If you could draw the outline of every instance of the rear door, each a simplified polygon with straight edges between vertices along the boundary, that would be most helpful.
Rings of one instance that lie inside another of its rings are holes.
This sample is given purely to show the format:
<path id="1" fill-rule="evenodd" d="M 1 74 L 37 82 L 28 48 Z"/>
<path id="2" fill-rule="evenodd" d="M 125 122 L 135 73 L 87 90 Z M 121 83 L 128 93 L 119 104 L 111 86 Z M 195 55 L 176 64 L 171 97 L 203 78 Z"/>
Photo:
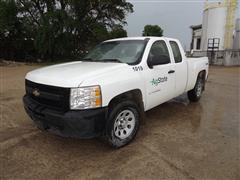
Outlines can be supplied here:
<path id="1" fill-rule="evenodd" d="M 157 40 L 152 44 L 148 57 L 148 62 L 153 56 L 157 56 L 159 57 L 163 56 L 167 56 L 170 60 L 166 63 L 167 62 L 161 63 L 164 61 L 160 58 L 158 59 L 159 61 L 158 65 L 156 65 L 151 68 L 149 67 L 148 71 L 146 71 L 145 78 L 147 93 L 147 105 L 146 110 L 150 109 L 174 97 L 175 87 L 175 77 L 174 73 L 175 67 L 173 63 L 171 62 L 169 52 L 169 50 L 165 41 L 163 40 Z"/>
<path id="2" fill-rule="evenodd" d="M 178 96 L 182 94 L 185 90 L 187 82 L 187 63 L 182 54 L 183 52 L 183 50 L 181 50 L 179 42 L 172 40 L 169 41 L 171 47 L 175 63 L 175 76 L 176 80 L 175 87 L 175 96 Z"/>

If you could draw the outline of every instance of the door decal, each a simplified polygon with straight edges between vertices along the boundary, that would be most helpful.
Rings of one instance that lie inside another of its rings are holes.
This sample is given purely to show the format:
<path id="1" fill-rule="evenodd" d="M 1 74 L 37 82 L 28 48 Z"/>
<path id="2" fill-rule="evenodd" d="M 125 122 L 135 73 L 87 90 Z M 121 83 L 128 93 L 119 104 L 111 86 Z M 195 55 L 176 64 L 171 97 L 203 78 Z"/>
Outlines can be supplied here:
<path id="1" fill-rule="evenodd" d="M 155 79 L 153 77 L 152 81 L 150 81 L 151 84 L 157 86 L 161 83 L 166 82 L 168 78 L 166 76 L 164 77 L 159 77 Z"/>

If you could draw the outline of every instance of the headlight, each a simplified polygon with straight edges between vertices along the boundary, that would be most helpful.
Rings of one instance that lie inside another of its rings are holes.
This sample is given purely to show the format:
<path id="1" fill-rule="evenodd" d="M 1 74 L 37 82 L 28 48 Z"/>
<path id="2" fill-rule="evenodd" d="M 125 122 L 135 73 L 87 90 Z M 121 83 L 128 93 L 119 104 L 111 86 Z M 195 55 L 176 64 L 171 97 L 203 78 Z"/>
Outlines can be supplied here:
<path id="1" fill-rule="evenodd" d="M 71 88 L 70 99 L 70 109 L 85 109 L 101 107 L 102 105 L 101 95 L 101 91 L 100 86 L 93 86 L 89 87 Z"/>

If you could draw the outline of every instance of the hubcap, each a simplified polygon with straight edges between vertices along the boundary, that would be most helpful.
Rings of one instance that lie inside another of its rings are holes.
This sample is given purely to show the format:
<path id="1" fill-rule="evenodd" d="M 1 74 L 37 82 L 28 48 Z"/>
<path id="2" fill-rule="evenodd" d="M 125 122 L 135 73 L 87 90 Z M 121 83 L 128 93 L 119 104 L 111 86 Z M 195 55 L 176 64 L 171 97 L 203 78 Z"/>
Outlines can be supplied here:
<path id="1" fill-rule="evenodd" d="M 202 84 L 201 80 L 197 83 L 196 92 L 197 97 L 199 97 L 201 95 L 202 91 Z"/>
<path id="2" fill-rule="evenodd" d="M 123 139 L 127 138 L 132 132 L 135 126 L 135 122 L 136 120 L 134 115 L 132 111 L 128 110 L 124 110 L 120 112 L 115 120 L 114 127 L 114 133 L 118 138 Z"/>

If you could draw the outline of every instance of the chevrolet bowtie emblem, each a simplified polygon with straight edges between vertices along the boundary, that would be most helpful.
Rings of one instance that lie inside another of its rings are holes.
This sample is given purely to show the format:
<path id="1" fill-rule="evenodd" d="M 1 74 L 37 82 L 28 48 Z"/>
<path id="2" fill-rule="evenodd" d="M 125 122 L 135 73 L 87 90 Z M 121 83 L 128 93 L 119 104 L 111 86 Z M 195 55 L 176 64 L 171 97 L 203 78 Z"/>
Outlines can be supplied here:
<path id="1" fill-rule="evenodd" d="M 38 89 L 34 89 L 32 93 L 33 95 L 37 97 L 38 95 L 39 97 L 40 93 Z"/>

